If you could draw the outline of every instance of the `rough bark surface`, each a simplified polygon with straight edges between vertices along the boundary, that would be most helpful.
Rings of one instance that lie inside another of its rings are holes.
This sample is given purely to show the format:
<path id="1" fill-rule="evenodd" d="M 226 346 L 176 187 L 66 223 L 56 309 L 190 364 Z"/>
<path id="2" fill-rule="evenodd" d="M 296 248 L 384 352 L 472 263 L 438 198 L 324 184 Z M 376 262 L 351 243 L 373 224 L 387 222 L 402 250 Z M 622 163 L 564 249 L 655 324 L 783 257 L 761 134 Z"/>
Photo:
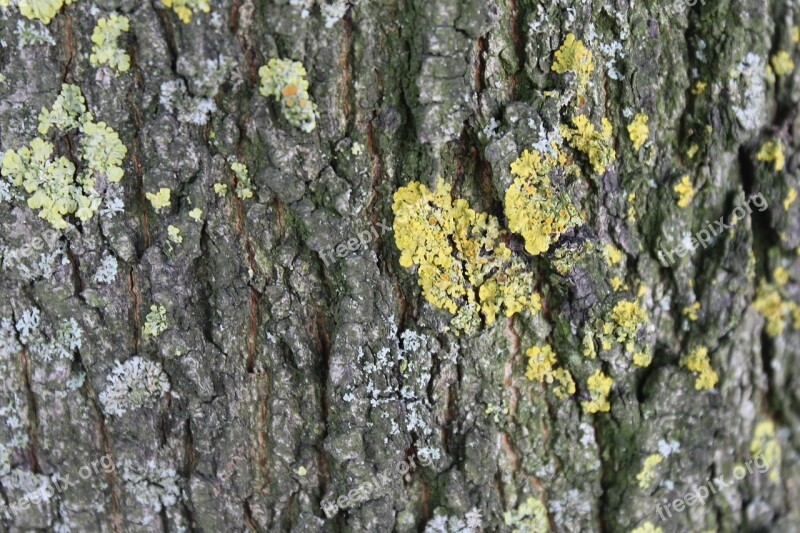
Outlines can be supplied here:
<path id="1" fill-rule="evenodd" d="M 781 265 L 789 274 L 783 297 L 800 300 L 798 203 L 782 208 L 789 189 L 797 187 L 800 76 L 795 72 L 767 80 L 768 59 L 780 49 L 796 55 L 791 28 L 800 22 L 797 1 L 709 0 L 690 6 L 678 1 L 361 0 L 327 28 L 321 5 L 271 0 L 222 0 L 184 24 L 158 0 L 80 0 L 62 10 L 48 26 L 56 45 L 18 46 L 18 9 L 4 7 L 0 21 L 0 150 L 16 149 L 36 136 L 37 116 L 67 82 L 81 87 L 91 112 L 117 130 L 128 149 L 121 183 L 124 212 L 71 225 L 25 261 L 6 260 L 0 273 L 0 317 L 12 324 L 12 338 L 2 338 L 0 493 L 7 506 L 55 475 L 76 479 L 79 468 L 109 453 L 116 466 L 0 521 L 3 531 L 421 531 L 440 515 L 462 519 L 474 507 L 487 531 L 525 530 L 503 520 L 533 497 L 546 508 L 548 527 L 556 531 L 629 531 L 649 521 L 667 531 L 800 531 L 800 382 L 799 333 L 789 323 L 778 336 L 765 333 L 765 319 L 752 305 L 759 283 Z M 556 102 L 570 79 L 551 71 L 555 51 L 570 32 L 584 40 L 596 64 L 581 110 L 597 122 L 605 116 L 613 123 L 617 159 L 600 177 L 587 172 L 569 190 L 586 223 L 570 237 L 600 248 L 610 242 L 624 252 L 621 266 L 584 260 L 560 276 L 546 256 L 526 259 L 539 278 L 544 310 L 483 325 L 475 335 L 456 336 L 447 328 L 451 316 L 422 299 L 414 272 L 400 267 L 391 227 L 393 192 L 413 179 L 431 184 L 441 175 L 474 208 L 504 220 L 503 193 L 512 181 L 509 164 L 575 111 Z M 581 337 L 588 324 L 622 298 L 634 298 L 641 283 L 654 362 L 646 368 L 633 367 L 618 346 L 591 359 L 582 355 Z M 303 62 L 319 113 L 316 130 L 307 134 L 288 123 L 273 100 L 259 94 L 258 68 L 275 56 Z M 661 521 L 655 509 L 750 459 L 754 430 L 763 421 L 774 421 L 782 459 L 766 475 L 750 474 L 706 501 Z M 106 413 L 100 398 L 116 365 L 137 356 L 160 365 L 171 392 L 118 416 Z M 182 122 L 160 102 L 162 83 L 183 79 L 191 95 L 201 95 L 221 57 L 231 61 L 214 96 L 217 109 L 204 127 Z M 656 256 L 758 192 L 770 203 L 713 242 L 665 268 Z M 91 35 L 98 17 L 116 12 L 128 15 L 132 28 L 120 41 L 131 57 L 131 69 L 121 75 L 90 65 Z M 19 194 L 0 203 L 0 250 L 7 257 L 50 228 Z M 548 341 L 575 378 L 577 395 L 564 399 L 525 377 L 525 349 Z M 430 467 L 418 467 L 370 493 L 366 501 L 326 518 L 320 502 L 333 501 L 423 449 L 441 452 Z M 698 344 L 707 347 L 720 381 L 712 391 L 695 391 L 693 375 L 678 361 Z M 71 318 L 84 334 L 69 358 L 46 360 L 31 355 Z M 584 413 L 587 378 L 599 367 L 614 379 L 609 413 Z M 780 137 L 786 147 L 786 168 L 779 172 L 755 157 L 764 140 Z M 632 111 L 649 115 L 649 142 L 636 152 L 626 134 Z M 248 200 L 235 197 L 231 156 L 248 165 L 255 195 Z M 342 258 L 324 261 L 321 254 L 373 228 L 378 237 Z M 645 458 L 675 443 L 646 489 L 636 480 Z M 156 337 L 141 335 L 151 305 L 164 305 L 169 329 Z M 683 174 L 691 175 L 697 192 L 688 208 L 677 208 L 673 186 Z M 98 283 L 95 274 L 108 254 L 119 262 L 113 283 Z M 171 206 L 156 213 L 145 193 L 171 188 Z M 16 325 L 34 308 L 41 314 L 35 333 Z M 169 244 L 167 226 L 181 227 L 182 244 Z M 689 321 L 681 309 L 700 301 L 697 321 Z M 230 187 L 224 198 L 213 192 L 218 181 Z M 195 207 L 204 211 L 199 224 L 187 215 Z M 629 287 L 612 290 L 614 274 Z"/>

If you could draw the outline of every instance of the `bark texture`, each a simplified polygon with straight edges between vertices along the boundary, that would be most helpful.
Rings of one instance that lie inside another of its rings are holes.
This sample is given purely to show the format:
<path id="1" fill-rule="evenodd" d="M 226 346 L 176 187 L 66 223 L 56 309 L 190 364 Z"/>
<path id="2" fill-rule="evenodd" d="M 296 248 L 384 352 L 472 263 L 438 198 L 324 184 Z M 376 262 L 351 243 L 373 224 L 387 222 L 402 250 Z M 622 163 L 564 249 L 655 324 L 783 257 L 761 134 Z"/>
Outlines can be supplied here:
<path id="1" fill-rule="evenodd" d="M 128 149 L 121 186 L 125 209 L 112 218 L 76 219 L 42 250 L 17 260 L 26 243 L 50 229 L 18 192 L 0 203 L 0 317 L 12 325 L 1 346 L 0 494 L 7 505 L 56 476 L 78 478 L 79 468 L 109 453 L 117 465 L 12 516 L 0 514 L 3 531 L 420 531 L 448 516 L 452 532 L 474 507 L 486 531 L 526 530 L 514 518 L 532 497 L 546 509 L 546 526 L 555 531 L 629 531 L 649 521 L 667 531 L 800 531 L 800 381 L 799 334 L 788 316 L 781 334 L 767 335 L 764 316 L 751 305 L 759 285 L 782 266 L 790 278 L 780 289 L 785 301 L 800 300 L 798 203 L 782 206 L 797 180 L 800 77 L 795 71 L 769 80 L 767 63 L 781 49 L 797 56 L 791 30 L 800 20 L 797 1 L 709 0 L 690 6 L 679 1 L 361 0 L 327 28 L 322 5 L 274 0 L 222 0 L 184 24 L 158 0 L 80 0 L 62 10 L 48 26 L 56 45 L 19 46 L 18 9 L 4 7 L 0 21 L 0 150 L 18 149 L 36 136 L 37 116 L 67 82 L 80 87 L 93 114 L 117 130 Z M 512 180 L 509 163 L 577 112 L 613 123 L 616 160 L 600 177 L 586 170 L 569 188 L 586 221 L 551 250 L 576 242 L 619 247 L 623 262 L 612 266 L 595 254 L 559 274 L 550 255 L 525 259 L 538 276 L 544 309 L 534 317 L 525 312 L 459 337 L 447 328 L 451 316 L 422 299 L 415 272 L 400 267 L 391 227 L 393 192 L 413 179 L 431 184 L 440 176 L 475 209 L 504 219 L 503 195 Z M 592 360 L 582 355 L 582 334 L 618 301 L 638 296 L 651 326 L 638 338 L 654 355 L 649 368 L 634 367 L 618 345 Z M 302 61 L 319 114 L 315 131 L 306 133 L 288 123 L 273 99 L 259 95 L 258 68 L 275 56 Z M 655 509 L 748 461 L 757 425 L 774 421 L 781 458 L 764 475 L 752 474 L 662 522 Z M 138 356 L 164 370 L 170 392 L 116 416 L 105 411 L 101 397 L 116 366 Z M 670 248 L 760 191 L 770 205 L 668 268 L 659 263 L 657 250 Z M 551 70 L 554 54 L 569 32 L 585 42 L 597 65 L 579 109 L 559 101 L 572 80 Z M 131 69 L 122 74 L 90 65 L 91 37 L 97 18 L 116 12 L 129 16 L 132 28 L 119 41 L 131 57 Z M 547 342 L 576 379 L 577 394 L 564 400 L 525 376 L 527 348 Z M 438 450 L 438 458 L 368 493 L 366 501 L 326 517 L 320 502 L 333 501 L 422 450 Z M 213 97 L 216 107 L 205 126 L 189 124 L 160 100 L 166 82 L 185 82 L 188 98 Z M 696 346 L 707 346 L 719 382 L 713 391 L 698 391 L 680 358 Z M 584 413 L 588 378 L 598 367 L 614 379 L 609 413 Z M 82 332 L 80 347 L 50 361 L 35 355 L 72 318 Z M 765 140 L 777 138 L 785 144 L 786 166 L 781 172 L 755 157 Z M 232 157 L 248 166 L 255 196 L 244 200 L 233 194 Z M 640 110 L 649 116 L 649 142 L 635 151 L 625 128 Z M 141 334 L 151 305 L 165 306 L 168 329 L 156 337 Z M 377 237 L 343 257 L 321 255 L 373 228 Z M 677 207 L 673 185 L 688 173 L 696 191 L 689 208 Z M 169 187 L 172 205 L 157 213 L 144 195 Z M 660 452 L 663 459 L 643 488 L 638 477 L 646 457 Z M 95 275 L 108 255 L 119 262 L 113 281 L 101 284 Z M 183 243 L 169 243 L 167 226 L 180 227 Z M 23 326 L 35 309 L 40 317 L 32 333 Z M 682 309 L 698 302 L 697 320 L 689 320 Z M 228 195 L 216 196 L 214 183 L 228 183 Z M 619 275 L 626 286 L 613 290 L 611 277 Z M 204 212 L 199 223 L 188 216 L 194 207 Z M 63 138 L 60 153 L 73 149 Z"/>

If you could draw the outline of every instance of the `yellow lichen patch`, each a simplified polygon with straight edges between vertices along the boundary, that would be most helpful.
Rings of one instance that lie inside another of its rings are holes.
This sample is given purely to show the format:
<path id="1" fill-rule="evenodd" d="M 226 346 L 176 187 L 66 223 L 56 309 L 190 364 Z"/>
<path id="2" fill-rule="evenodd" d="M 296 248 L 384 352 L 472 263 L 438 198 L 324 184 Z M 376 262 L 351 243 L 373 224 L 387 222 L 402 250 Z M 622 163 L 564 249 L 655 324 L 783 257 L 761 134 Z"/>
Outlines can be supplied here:
<path id="1" fill-rule="evenodd" d="M 783 266 L 778 266 L 773 269 L 772 276 L 774 280 L 778 287 L 785 285 L 789 280 L 789 273 Z"/>
<path id="2" fill-rule="evenodd" d="M 601 119 L 601 129 L 598 131 L 585 115 L 579 115 L 572 118 L 574 128 L 561 124 L 559 130 L 562 137 L 574 148 L 584 153 L 588 158 L 595 173 L 602 174 L 605 170 L 606 166 L 615 160 L 616 156 L 612 143 L 613 127 L 605 117 Z"/>
<path id="3" fill-rule="evenodd" d="M 790 206 L 796 201 L 797 197 L 797 190 L 793 187 L 788 190 L 786 197 L 783 201 L 783 207 L 785 211 L 788 211 Z"/>
<path id="4" fill-rule="evenodd" d="M 634 204 L 636 196 L 636 193 L 629 193 L 627 197 L 627 201 L 629 205 L 627 213 L 628 221 L 632 223 L 635 222 L 636 213 L 636 209 Z"/>
<path id="5" fill-rule="evenodd" d="M 605 412 L 610 411 L 610 405 L 607 399 L 610 392 L 613 380 L 598 369 L 587 379 L 587 387 L 591 400 L 581 402 L 584 411 L 588 413 Z"/>
<path id="6" fill-rule="evenodd" d="M 650 365 L 652 361 L 652 356 L 650 353 L 640 352 L 642 351 L 634 353 L 632 360 L 635 366 L 646 367 Z"/>
<path id="7" fill-rule="evenodd" d="M 609 316 L 609 320 L 601 322 L 601 341 L 603 349 L 607 350 L 611 348 L 613 342 L 616 341 L 622 344 L 626 353 L 631 354 L 639 350 L 635 350 L 635 343 L 639 329 L 648 324 L 647 313 L 639 305 L 636 301 L 627 301 L 623 300 L 616 303 Z"/>
<path id="8" fill-rule="evenodd" d="M 551 68 L 555 72 L 562 74 L 568 72 L 575 73 L 579 87 L 577 91 L 580 95 L 584 92 L 590 76 L 594 70 L 594 66 L 591 52 L 588 51 L 581 40 L 576 39 L 574 34 L 569 33 L 561 46 L 555 53 L 555 60 Z"/>
<path id="9" fill-rule="evenodd" d="M 550 525 L 547 510 L 543 503 L 538 499 L 531 496 L 515 510 L 506 512 L 503 516 L 505 524 L 510 528 L 511 533 L 533 532 L 536 533 L 546 533 L 550 531 Z"/>
<path id="10" fill-rule="evenodd" d="M 218 197 L 222 197 L 226 195 L 227 191 L 227 184 L 219 183 L 215 183 L 213 186 L 214 191 L 217 195 Z"/>
<path id="11" fill-rule="evenodd" d="M 617 247 L 610 243 L 606 243 L 603 250 L 606 263 L 610 266 L 612 266 L 620 263 L 622 259 L 622 253 Z"/>
<path id="12" fill-rule="evenodd" d="M 766 420 L 757 424 L 750 445 L 751 454 L 755 457 L 762 456 L 769 470 L 768 479 L 774 483 L 780 483 L 781 446 L 776 437 L 774 421 Z"/>
<path id="13" fill-rule="evenodd" d="M 625 286 L 624 281 L 621 277 L 617 276 L 613 276 L 610 280 L 610 283 L 614 291 L 618 291 L 619 290 Z"/>
<path id="14" fill-rule="evenodd" d="M 518 176 L 504 194 L 505 212 L 510 230 L 523 236 L 526 251 L 534 256 L 547 251 L 550 246 L 564 231 L 581 223 L 580 217 L 570 200 L 566 192 L 559 192 L 554 189 L 547 174 L 559 163 L 549 154 L 542 155 L 536 149 L 530 152 L 526 150 L 511 166 L 512 172 Z"/>
<path id="15" fill-rule="evenodd" d="M 701 305 L 700 302 L 696 302 L 688 306 L 683 308 L 682 313 L 685 316 L 691 321 L 696 321 L 698 317 L 697 312 L 700 308 Z"/>
<path id="16" fill-rule="evenodd" d="M 791 73 L 794 68 L 793 62 L 789 53 L 783 50 L 781 50 L 772 56 L 770 60 L 773 70 L 776 75 L 781 76 Z"/>
<path id="17" fill-rule="evenodd" d="M 689 175 L 684 175 L 678 183 L 674 185 L 673 190 L 678 196 L 677 203 L 678 207 L 687 207 L 694 195 L 694 191 Z"/>
<path id="18" fill-rule="evenodd" d="M 500 229 L 497 219 L 484 213 L 478 213 L 471 209 L 467 201 L 462 199 L 452 200 L 450 194 L 451 187 L 439 178 L 436 189 L 432 191 L 419 182 L 412 182 L 395 192 L 392 207 L 395 217 L 393 226 L 396 244 L 401 253 L 400 265 L 407 268 L 416 266 L 423 295 L 429 303 L 456 315 L 451 322 L 456 330 L 474 332 L 480 321 L 479 313 L 483 312 L 487 324 L 492 324 L 497 314 L 502 312 L 509 317 L 524 309 L 535 312 L 541 307 L 539 295 L 534 290 L 534 278 L 519 258 L 513 257 L 511 251 L 502 241 L 504 234 Z"/>
<path id="19" fill-rule="evenodd" d="M 171 191 L 167 188 L 160 188 L 157 193 L 146 193 L 146 197 L 151 203 L 153 207 L 156 212 L 160 212 L 161 209 L 170 206 L 170 197 Z"/>
<path id="20" fill-rule="evenodd" d="M 646 140 L 649 133 L 649 129 L 647 125 L 648 117 L 645 113 L 637 113 L 632 122 L 627 127 L 630 139 L 633 143 L 635 150 L 639 150 Z"/>
<path id="21" fill-rule="evenodd" d="M 699 149 L 699 146 L 695 143 L 690 146 L 687 150 L 686 154 L 689 159 L 693 159 Z"/>
<path id="22" fill-rule="evenodd" d="M 95 26 L 91 39 L 93 43 L 92 50 L 90 57 L 90 63 L 94 66 L 98 66 L 107 64 L 118 72 L 126 72 L 130 67 L 130 57 L 125 51 L 118 47 L 117 40 L 123 33 L 129 31 L 129 19 L 124 16 L 112 15 L 108 18 L 100 18 Z"/>
<path id="23" fill-rule="evenodd" d="M 556 355 L 549 344 L 542 346 L 534 346 L 525 351 L 529 359 L 526 374 L 528 380 L 551 384 L 555 381 L 557 384 L 552 390 L 557 397 L 562 398 L 569 396 L 575 393 L 575 384 L 570 373 L 566 370 L 562 368 L 554 368 L 556 361 Z"/>
<path id="24" fill-rule="evenodd" d="M 648 456 L 644 459 L 641 470 L 636 477 L 639 487 L 643 489 L 647 489 L 655 477 L 656 466 L 663 462 L 664 458 L 659 452 Z"/>
<path id="25" fill-rule="evenodd" d="M 788 272 L 784 275 L 782 267 L 778 267 L 773 273 L 774 284 L 761 280 L 753 304 L 754 308 L 766 319 L 766 331 L 769 336 L 774 337 L 779 335 L 783 332 L 787 318 L 791 314 L 794 320 L 793 327 L 800 328 L 800 310 L 800 306 L 793 302 L 784 300 L 779 291 L 779 281 L 788 281 Z"/>
<path id="26" fill-rule="evenodd" d="M 196 222 L 200 222 L 203 212 L 200 208 L 193 208 L 189 213 L 189 217 L 196 221 Z"/>
<path id="27" fill-rule="evenodd" d="M 651 521 L 646 521 L 640 526 L 630 531 L 630 533 L 663 533 L 662 528 L 654 526 Z"/>
<path id="28" fill-rule="evenodd" d="M 593 359 L 596 358 L 596 352 L 593 339 L 591 334 L 588 330 L 584 334 L 582 341 L 582 354 L 586 357 Z"/>
<path id="29" fill-rule="evenodd" d="M 800 42 L 800 27 L 796 26 L 792 27 L 791 39 L 792 43 L 796 43 Z"/>
<path id="30" fill-rule="evenodd" d="M 784 167 L 785 162 L 784 147 L 783 142 L 779 139 L 773 139 L 765 142 L 760 148 L 756 156 L 759 161 L 773 162 L 773 167 L 775 171 L 781 171 Z"/>
<path id="31" fill-rule="evenodd" d="M 64 4 L 68 5 L 72 4 L 75 0 L 20 0 L 17 4 L 20 11 L 21 15 L 29 19 L 37 19 L 41 21 L 47 25 L 53 17 L 60 11 Z"/>
<path id="32" fill-rule="evenodd" d="M 691 92 L 692 92 L 693 95 L 699 95 L 703 93 L 707 85 L 706 83 L 701 81 L 697 81 L 694 86 Z"/>
<path id="33" fill-rule="evenodd" d="M 680 365 L 695 373 L 696 377 L 695 382 L 695 390 L 708 390 L 714 387 L 718 380 L 718 376 L 711 367 L 710 361 L 707 348 L 703 347 L 698 347 L 685 356 L 680 361 Z"/>
<path id="34" fill-rule="evenodd" d="M 201 11 L 205 13 L 210 12 L 210 4 L 208 0 L 162 0 L 163 5 L 168 8 L 172 8 L 182 22 L 189 23 L 191 19 L 192 14 Z"/>

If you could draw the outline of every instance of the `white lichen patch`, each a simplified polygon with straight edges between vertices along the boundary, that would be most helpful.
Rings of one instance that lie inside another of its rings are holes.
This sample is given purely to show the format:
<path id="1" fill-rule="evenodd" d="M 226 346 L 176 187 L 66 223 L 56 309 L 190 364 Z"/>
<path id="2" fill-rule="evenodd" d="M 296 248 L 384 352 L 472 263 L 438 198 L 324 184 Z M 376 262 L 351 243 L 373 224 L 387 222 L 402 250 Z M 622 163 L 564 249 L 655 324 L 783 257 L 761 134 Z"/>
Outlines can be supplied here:
<path id="1" fill-rule="evenodd" d="M 109 415 L 121 416 L 127 412 L 155 402 L 169 392 L 170 387 L 167 377 L 160 364 L 136 356 L 123 363 L 118 362 L 116 366 L 107 378 L 108 384 L 103 392 L 99 396 L 104 412 Z"/>
<path id="2" fill-rule="evenodd" d="M 153 460 L 141 465 L 129 460 L 124 460 L 121 466 L 121 474 L 126 492 L 130 493 L 136 501 L 145 507 L 147 511 L 143 520 L 145 524 L 152 522 L 164 508 L 172 507 L 177 503 L 181 493 L 178 483 L 178 474 L 174 468 L 164 466 Z"/>

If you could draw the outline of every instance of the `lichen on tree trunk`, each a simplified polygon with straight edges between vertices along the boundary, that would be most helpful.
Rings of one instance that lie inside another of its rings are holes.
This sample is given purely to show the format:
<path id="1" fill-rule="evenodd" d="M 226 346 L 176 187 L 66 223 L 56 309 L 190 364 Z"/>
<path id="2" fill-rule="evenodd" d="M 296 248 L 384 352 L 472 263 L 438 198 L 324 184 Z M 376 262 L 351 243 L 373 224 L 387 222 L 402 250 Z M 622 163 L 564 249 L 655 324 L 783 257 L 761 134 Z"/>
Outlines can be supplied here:
<path id="1" fill-rule="evenodd" d="M 78 0 L 61 8 L 47 25 L 27 20 L 16 3 L 0 8 L 0 151 L 18 150 L 35 139 L 41 109 L 52 107 L 64 84 L 78 86 L 95 121 L 108 124 L 126 147 L 123 178 L 105 192 L 104 207 L 86 221 L 70 214 L 67 227 L 55 231 L 27 202 L 29 190 L 0 177 L 0 411 L 7 422 L 0 431 L 0 521 L 5 531 L 470 531 L 581 531 L 684 531 L 800 531 L 799 359 L 800 281 L 796 146 L 799 18 L 796 2 L 708 0 L 703 2 L 408 0 L 222 0 L 185 14 L 178 1 Z M 457 198 L 509 228 L 505 195 L 516 179 L 510 165 L 526 150 L 544 147 L 557 142 L 580 174 L 553 173 L 553 187 L 567 194 L 583 222 L 555 236 L 544 254 L 528 254 L 523 237 L 506 231 L 503 242 L 535 278 L 542 310 L 482 321 L 476 332 L 456 334 L 450 313 L 425 301 L 415 268 L 403 268 L 395 238 L 393 193 L 415 180 L 433 189 L 439 176 Z M 96 21 L 117 14 L 131 23 L 115 40 L 131 61 L 120 71 L 91 59 Z M 526 375 L 528 349 L 548 345 L 576 385 L 572 396 Z M 571 138 L 579 114 L 600 131 L 603 117 L 614 129 L 602 162 Z M 306 71 L 280 92 L 260 91 L 267 63 L 276 58 L 298 61 Z M 744 204 L 748 214 L 704 245 L 665 261 L 663 256 Z M 571 34 L 590 52 L 594 66 L 581 87 L 581 73 L 559 66 L 555 54 Z M 48 133 L 56 154 L 80 166 L 78 133 Z M 673 502 L 721 475 L 731 485 L 680 511 Z M 312 132 L 283 98 L 304 98 L 303 78 L 317 114 Z M 24 497 L 68 475 L 79 483 L 20 509 Z M 612 379 L 607 410 L 587 408 L 601 384 L 597 372 Z M 710 390 L 697 390 L 691 359 L 719 377 Z M 628 125 L 646 114 L 646 136 L 636 149 Z M 770 464 L 764 473 L 752 468 L 756 455 Z M 114 468 L 96 468 L 101 457 L 113 459 Z M 746 202 L 760 194 L 767 207 Z"/>

